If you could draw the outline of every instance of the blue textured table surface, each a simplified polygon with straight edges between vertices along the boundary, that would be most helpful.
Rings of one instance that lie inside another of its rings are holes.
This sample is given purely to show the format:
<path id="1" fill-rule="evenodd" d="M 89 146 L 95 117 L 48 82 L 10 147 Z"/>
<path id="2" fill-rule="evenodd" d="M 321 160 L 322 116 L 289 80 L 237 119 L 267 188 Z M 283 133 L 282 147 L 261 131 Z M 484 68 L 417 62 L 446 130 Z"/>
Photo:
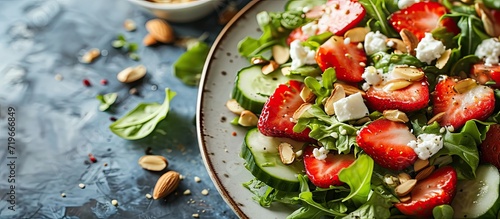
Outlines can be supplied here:
<path id="1" fill-rule="evenodd" d="M 0 151 L 0 218 L 193 218 L 193 214 L 199 214 L 199 218 L 237 218 L 217 192 L 203 164 L 198 147 L 194 122 L 198 88 L 185 85 L 172 75 L 172 65 L 185 50 L 174 45 L 142 46 L 142 38 L 147 34 L 143 24 L 153 17 L 124 0 L 39 0 L 0 0 Z M 164 90 L 167 86 L 178 93 L 171 103 L 171 110 L 166 118 L 151 135 L 144 139 L 135 141 L 127 141 L 111 133 L 108 127 L 112 122 L 111 117 L 119 118 L 132 109 L 140 102 L 162 102 L 165 95 Z M 151 153 L 165 156 L 169 162 L 168 170 L 175 170 L 185 177 L 174 194 L 160 200 L 147 199 L 144 195 L 151 194 L 154 186 L 161 173 L 144 170 L 137 163 L 138 158 L 144 155 L 149 148 Z M 208 44 L 213 41 L 223 26 L 217 23 L 218 8 L 212 15 L 199 21 L 186 24 L 172 24 L 178 37 L 197 37 L 205 32 L 209 33 Z M 118 82 L 115 75 L 124 68 L 143 63 L 149 70 L 145 78 L 137 83 L 125 84 Z M 112 47 L 111 43 L 120 34 L 124 34 L 129 41 L 139 43 L 140 61 L 133 61 L 123 52 Z M 95 95 L 117 91 L 119 97 L 109 112 L 98 111 L 99 102 Z M 82 52 L 93 48 L 99 48 L 104 54 L 91 64 L 84 64 L 79 61 Z M 124 31 L 123 25 L 124 19 L 132 19 L 137 25 L 137 30 L 133 32 Z M 15 136 L 9 140 L 9 121 L 15 118 Z M 128 90 L 134 86 L 140 95 L 130 95 Z M 97 162 L 89 162 L 89 152 L 96 156 Z M 93 84 L 88 88 L 81 82 L 86 78 Z M 110 81 L 106 86 L 99 83 L 102 79 Z M 210 191 L 207 196 L 200 194 L 203 189 Z M 113 198 L 119 202 L 118 207 L 111 204 Z M 190 195 L 182 194 L 187 188 L 191 191 Z M 240 8 L 247 1 L 237 1 Z M 194 177 L 201 177 L 201 182 L 195 182 Z M 80 182 L 86 185 L 84 189 L 79 187 Z"/>

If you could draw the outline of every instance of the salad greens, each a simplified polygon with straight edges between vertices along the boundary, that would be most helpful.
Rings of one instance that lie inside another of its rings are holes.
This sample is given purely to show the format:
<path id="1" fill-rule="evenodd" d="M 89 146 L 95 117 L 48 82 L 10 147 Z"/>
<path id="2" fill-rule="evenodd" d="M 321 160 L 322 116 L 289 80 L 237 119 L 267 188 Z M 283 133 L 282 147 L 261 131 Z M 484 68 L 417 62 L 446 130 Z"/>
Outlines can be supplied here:
<path id="1" fill-rule="evenodd" d="M 393 171 L 382 168 L 369 156 L 360 149 L 356 142 L 357 132 L 371 120 L 341 122 L 334 116 L 330 116 L 323 110 L 326 101 L 334 90 L 333 84 L 338 81 L 335 68 L 329 68 L 322 72 L 318 66 L 308 64 L 291 71 L 290 74 L 302 76 L 304 84 L 316 97 L 315 101 L 297 120 L 293 132 L 301 132 L 310 128 L 309 137 L 316 140 L 318 145 L 339 154 L 354 154 L 356 161 L 348 167 L 341 170 L 338 176 L 345 185 L 320 188 L 313 185 L 306 175 L 297 175 L 301 190 L 294 192 L 278 191 L 255 178 L 243 185 L 254 194 L 254 200 L 264 207 L 270 207 L 274 201 L 297 206 L 297 210 L 290 214 L 287 218 L 320 218 L 324 217 L 341 218 L 405 218 L 400 211 L 394 209 L 394 203 L 400 202 L 394 192 L 394 187 L 389 186 L 384 180 L 384 176 L 398 174 Z M 445 0 L 441 3 L 449 9 L 450 13 L 443 15 L 441 19 L 450 18 L 457 22 L 460 32 L 456 34 L 448 32 L 445 28 L 437 28 L 432 32 L 433 38 L 443 41 L 450 55 L 445 65 L 437 67 L 435 60 L 431 65 L 421 61 L 413 55 L 387 52 L 378 52 L 368 57 L 368 64 L 389 73 L 396 65 L 408 65 L 423 69 L 432 90 L 439 79 L 440 75 L 458 76 L 463 77 L 473 65 L 482 60 L 474 54 L 479 44 L 490 37 L 486 32 L 482 22 L 474 10 L 474 5 L 462 4 L 455 4 L 450 0 Z M 485 138 L 490 126 L 500 122 L 499 102 L 500 92 L 497 88 L 495 92 L 497 103 L 497 112 L 485 121 L 473 120 L 467 121 L 464 126 L 457 130 L 447 127 L 442 127 L 436 122 L 428 124 L 433 106 L 408 114 L 412 133 L 416 136 L 423 134 L 433 134 L 443 137 L 443 148 L 429 158 L 430 163 L 437 166 L 453 165 L 460 179 L 474 179 L 480 162 L 478 147 Z M 286 45 L 287 38 L 293 30 L 311 21 L 303 15 L 302 8 L 325 4 L 326 0 L 289 0 L 285 6 L 285 12 L 261 12 L 256 16 L 262 34 L 259 38 L 245 37 L 238 45 L 238 51 L 244 57 L 250 59 L 256 57 L 272 60 L 271 48 L 274 45 Z M 388 19 L 391 14 L 399 9 L 397 0 L 357 0 L 366 9 L 366 16 L 358 26 L 369 27 L 372 32 L 378 31 L 390 38 L 399 38 L 399 33 L 389 24 Z M 327 32 L 307 38 L 301 45 L 315 50 L 334 34 Z M 439 205 L 432 210 L 433 217 L 441 219 L 452 218 L 454 211 L 450 205 Z M 500 1 L 492 0 L 482 0 L 488 8 L 500 9 Z M 372 120 L 382 117 L 382 113 L 375 111 L 368 116 Z M 280 67 L 289 67 L 291 63 L 285 63 Z"/>
<path id="2" fill-rule="evenodd" d="M 135 140 L 143 138 L 150 134 L 155 129 L 156 125 L 164 119 L 169 111 L 170 106 L 170 102 L 177 92 L 172 91 L 168 88 L 166 88 L 165 91 L 166 96 L 164 101 L 161 105 L 157 103 L 141 103 L 137 105 L 134 109 L 129 112 L 124 116 L 113 123 L 109 126 L 110 130 L 115 134 L 125 139 L 130 140 Z"/>
<path id="3" fill-rule="evenodd" d="M 182 54 L 174 64 L 174 75 L 178 78 L 184 83 L 188 85 L 192 85 L 193 86 L 198 84 L 199 82 L 206 58 L 208 55 L 210 48 L 207 43 L 200 41 L 196 41 L 195 43 L 188 45 L 186 52 Z"/>
<path id="4" fill-rule="evenodd" d="M 116 93 L 109 93 L 102 95 L 100 94 L 96 96 L 96 100 L 97 98 L 99 100 L 101 104 L 100 103 L 99 109 L 100 111 L 104 111 L 108 110 L 111 105 L 116 101 L 118 94 Z"/>

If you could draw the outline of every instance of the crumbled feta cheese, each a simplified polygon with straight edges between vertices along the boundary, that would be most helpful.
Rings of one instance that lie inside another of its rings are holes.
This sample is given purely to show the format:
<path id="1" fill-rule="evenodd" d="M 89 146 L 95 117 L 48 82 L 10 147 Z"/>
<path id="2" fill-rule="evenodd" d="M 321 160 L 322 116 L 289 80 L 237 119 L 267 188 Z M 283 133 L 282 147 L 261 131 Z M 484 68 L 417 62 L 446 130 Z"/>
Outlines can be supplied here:
<path id="1" fill-rule="evenodd" d="M 316 35 L 316 34 L 318 30 L 318 25 L 314 22 L 310 22 L 301 27 L 302 33 L 306 35 L 307 36 L 312 36 Z"/>
<path id="2" fill-rule="evenodd" d="M 485 64 L 486 66 L 490 66 L 494 65 L 499 64 L 500 48 L 500 43 L 497 38 L 491 38 L 489 39 L 483 40 L 479 46 L 477 48 L 474 54 L 480 58 L 484 58 Z"/>
<path id="3" fill-rule="evenodd" d="M 365 51 L 367 55 L 371 55 L 377 52 L 389 50 L 386 43 L 387 37 L 378 31 L 376 32 L 369 32 L 365 37 L 364 45 Z"/>
<path id="4" fill-rule="evenodd" d="M 372 66 L 367 66 L 369 67 L 366 67 L 363 74 L 362 73 L 362 78 L 370 85 L 377 85 L 382 81 L 382 77 L 380 73 L 376 68 Z"/>
<path id="5" fill-rule="evenodd" d="M 340 122 L 342 122 L 355 119 L 359 119 L 368 115 L 369 113 L 368 109 L 364 103 L 364 101 L 361 95 L 362 94 L 358 92 L 358 93 L 350 95 L 350 96 L 343 98 L 334 103 L 334 108 L 335 114 Z"/>
<path id="6" fill-rule="evenodd" d="M 291 70 L 295 70 L 300 67 L 306 64 L 316 64 L 315 57 L 316 52 L 308 47 L 306 46 L 302 46 L 300 40 L 294 40 L 290 45 L 290 56 L 292 60 L 291 69 Z"/>
<path id="7" fill-rule="evenodd" d="M 415 140 L 410 141 L 407 145 L 413 149 L 417 155 L 418 155 L 419 159 L 426 160 L 438 152 L 443 146 L 443 140 L 442 136 L 434 134 L 420 134 L 417 138 L 416 142 Z"/>
<path id="8" fill-rule="evenodd" d="M 442 53 L 444 53 L 446 49 L 444 45 L 441 41 L 434 39 L 431 33 L 425 33 L 425 37 L 420 41 L 416 49 L 415 50 L 417 59 L 428 64 L 431 64 L 432 61 L 440 57 L 441 57 Z"/>
<path id="9" fill-rule="evenodd" d="M 329 152 L 330 151 L 325 148 L 325 147 L 321 147 L 318 149 L 319 148 L 314 148 L 313 151 L 313 156 L 318 160 L 324 160 L 326 159 Z"/>
<path id="10" fill-rule="evenodd" d="M 398 7 L 399 9 L 403 9 L 407 8 L 415 3 L 420 2 L 420 0 L 398 0 Z"/>

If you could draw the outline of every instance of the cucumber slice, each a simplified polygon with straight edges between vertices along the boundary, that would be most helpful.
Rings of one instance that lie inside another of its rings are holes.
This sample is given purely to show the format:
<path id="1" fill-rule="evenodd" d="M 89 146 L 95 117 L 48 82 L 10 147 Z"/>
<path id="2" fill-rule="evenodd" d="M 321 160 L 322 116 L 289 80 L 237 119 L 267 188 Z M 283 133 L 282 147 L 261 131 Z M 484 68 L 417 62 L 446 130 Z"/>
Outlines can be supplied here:
<path id="1" fill-rule="evenodd" d="M 301 10 L 305 7 L 307 7 L 311 8 L 318 5 L 322 5 L 326 4 L 327 0 L 290 0 L 286 3 L 285 7 L 285 11 L 303 11 Z"/>
<path id="2" fill-rule="evenodd" d="M 278 147 L 280 143 L 285 142 L 291 144 L 293 147 L 294 151 L 301 150 L 304 145 L 304 143 L 285 138 L 276 138 L 265 136 L 259 132 L 257 128 L 247 131 L 243 145 L 241 155 L 246 161 L 245 166 L 257 179 L 265 183 L 269 186 L 278 190 L 285 191 L 299 191 L 299 182 L 297 176 L 299 174 L 303 174 L 304 170 L 303 162 L 297 160 L 289 165 L 283 164 L 280 158 Z"/>
<path id="3" fill-rule="evenodd" d="M 476 171 L 476 178 L 472 180 L 460 180 L 457 184 L 456 192 L 457 192 L 451 205 L 454 210 L 454 218 L 496 218 L 500 205 L 499 199 L 500 175 L 497 168 L 491 165 L 480 165 Z"/>
<path id="4" fill-rule="evenodd" d="M 251 111 L 257 114 L 261 112 L 262 108 L 267 100 L 274 92 L 277 87 L 281 84 L 286 83 L 291 79 L 298 80 L 302 80 L 301 77 L 289 77 L 285 76 L 281 73 L 281 69 L 278 69 L 268 75 L 264 75 L 261 70 L 262 66 L 257 65 L 253 65 L 242 69 L 238 72 L 235 85 L 232 92 L 232 98 L 236 100 L 243 108 Z"/>

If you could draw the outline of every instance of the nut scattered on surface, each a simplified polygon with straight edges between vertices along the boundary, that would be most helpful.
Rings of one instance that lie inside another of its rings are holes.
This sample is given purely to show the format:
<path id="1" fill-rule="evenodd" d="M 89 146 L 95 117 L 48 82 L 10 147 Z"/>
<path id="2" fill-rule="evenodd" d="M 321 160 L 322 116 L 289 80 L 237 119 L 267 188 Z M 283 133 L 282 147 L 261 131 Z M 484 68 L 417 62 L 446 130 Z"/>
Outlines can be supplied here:
<path id="1" fill-rule="evenodd" d="M 282 64 L 286 63 L 289 60 L 290 56 L 290 49 L 287 47 L 279 45 L 275 45 L 271 48 L 272 52 L 272 55 L 276 63 L 281 65 Z"/>
<path id="2" fill-rule="evenodd" d="M 197 214 L 192 214 L 192 217 L 195 218 L 199 218 L 199 214 L 195 213 Z"/>
<path id="3" fill-rule="evenodd" d="M 415 179 L 411 179 L 399 185 L 395 188 L 395 192 L 399 197 L 403 197 L 409 194 L 411 191 L 415 186 L 417 182 L 417 180 Z"/>
<path id="4" fill-rule="evenodd" d="M 370 32 L 369 28 L 361 27 L 356 27 L 349 30 L 344 34 L 344 38 L 349 38 L 350 40 L 350 42 L 354 43 L 363 42 L 365 39 L 366 35 Z"/>
<path id="5" fill-rule="evenodd" d="M 168 165 L 168 162 L 166 158 L 162 156 L 158 155 L 146 155 L 141 157 L 140 157 L 138 161 L 138 164 L 144 169 L 152 171 L 161 171 L 165 169 Z"/>
<path id="6" fill-rule="evenodd" d="M 147 34 L 143 39 L 143 45 L 147 46 L 151 46 L 157 44 L 158 42 L 151 34 Z"/>
<path id="7" fill-rule="evenodd" d="M 145 24 L 146 28 L 150 34 L 155 39 L 159 42 L 166 43 L 170 43 L 174 42 L 175 38 L 175 36 L 172 28 L 169 23 L 161 19 L 156 18 L 158 19 L 154 19 L 150 20 Z"/>
<path id="8" fill-rule="evenodd" d="M 296 155 L 291 144 L 284 142 L 283 142 L 279 144 L 278 148 L 280 156 L 281 162 L 286 165 L 293 163 L 295 159 Z"/>
<path id="9" fill-rule="evenodd" d="M 112 206 L 113 205 L 114 206 L 118 206 L 118 201 L 114 199 L 111 201 Z"/>
<path id="10" fill-rule="evenodd" d="M 85 184 L 81 183 L 78 185 L 81 189 L 85 188 Z"/>
<path id="11" fill-rule="evenodd" d="M 184 195 L 190 195 L 191 193 L 192 192 L 188 189 L 184 191 L 183 194 Z"/>
<path id="12" fill-rule="evenodd" d="M 258 122 L 258 117 L 252 112 L 248 110 L 243 110 L 238 120 L 238 124 L 245 127 L 249 127 L 256 126 Z"/>
<path id="13" fill-rule="evenodd" d="M 207 189 L 203 189 L 201 192 L 201 194 L 206 196 L 207 194 L 208 196 L 209 192 Z"/>
<path id="14" fill-rule="evenodd" d="M 134 67 L 129 67 L 123 70 L 117 74 L 117 79 L 121 82 L 125 83 L 129 83 L 134 82 L 142 78 L 146 75 L 147 70 L 145 66 L 143 65 L 139 65 Z"/>
<path id="15" fill-rule="evenodd" d="M 405 113 L 401 111 L 397 110 L 385 110 L 383 113 L 383 115 L 386 119 L 397 122 L 401 122 L 405 123 L 409 121 L 409 119 Z"/>
<path id="16" fill-rule="evenodd" d="M 195 182 L 201 182 L 201 178 L 197 176 L 195 176 L 194 179 Z"/>
<path id="17" fill-rule="evenodd" d="M 56 74 L 55 76 L 55 80 L 60 81 L 64 80 L 63 79 L 63 76 L 60 74 Z"/>
<path id="18" fill-rule="evenodd" d="M 223 9 L 223 10 L 219 15 L 218 23 L 224 25 L 226 24 L 237 14 L 238 10 L 235 5 L 230 3 L 227 7 Z"/>
<path id="19" fill-rule="evenodd" d="M 89 50 L 82 56 L 81 61 L 83 63 L 90 63 L 92 62 L 100 56 L 100 50 L 96 48 L 93 48 Z"/>
<path id="20" fill-rule="evenodd" d="M 148 199 L 151 199 L 152 197 L 152 195 L 148 193 L 144 196 Z"/>
<path id="21" fill-rule="evenodd" d="M 153 198 L 155 199 L 159 199 L 165 197 L 174 191 L 178 186 L 180 182 L 179 173 L 174 171 L 168 171 L 159 178 L 154 188 L 153 194 Z"/>
<path id="22" fill-rule="evenodd" d="M 66 194 L 65 193 L 61 193 L 61 197 L 64 197 L 62 198 L 66 197 Z"/>
<path id="23" fill-rule="evenodd" d="M 123 24 L 124 27 L 126 31 L 127 31 L 131 32 L 136 30 L 136 25 L 134 21 L 130 19 L 126 19 Z"/>
<path id="24" fill-rule="evenodd" d="M 230 111 L 238 115 L 242 115 L 241 114 L 245 109 L 234 99 L 230 99 L 226 102 L 226 106 L 229 110 Z"/>

